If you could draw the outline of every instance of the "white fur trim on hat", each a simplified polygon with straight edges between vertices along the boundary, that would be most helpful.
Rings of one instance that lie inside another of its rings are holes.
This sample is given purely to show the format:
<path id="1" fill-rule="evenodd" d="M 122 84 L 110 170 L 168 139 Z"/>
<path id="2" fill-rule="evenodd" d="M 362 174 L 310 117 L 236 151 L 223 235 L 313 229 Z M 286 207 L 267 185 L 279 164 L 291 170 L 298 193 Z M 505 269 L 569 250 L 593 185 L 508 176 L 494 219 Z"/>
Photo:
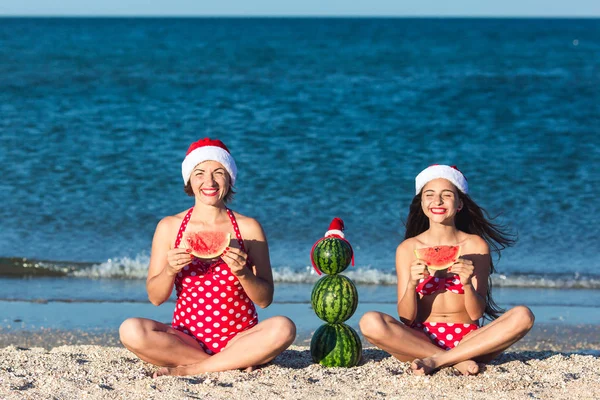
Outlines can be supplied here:
<path id="1" fill-rule="evenodd" d="M 231 177 L 231 184 L 234 185 L 236 180 L 237 171 L 237 167 L 233 158 L 229 152 L 222 148 L 217 146 L 201 146 L 192 151 L 187 155 L 182 163 L 182 174 L 184 182 L 187 185 L 192 172 L 199 163 L 206 161 L 215 161 L 221 163 Z"/>
<path id="2" fill-rule="evenodd" d="M 416 194 L 419 194 L 424 186 L 429 182 L 435 179 L 442 178 L 447 180 L 454 184 L 460 191 L 466 194 L 468 193 L 468 184 L 465 177 L 457 168 L 446 165 L 432 165 L 420 172 L 415 179 L 416 187 Z"/>
<path id="3" fill-rule="evenodd" d="M 340 238 L 345 238 L 345 237 L 344 233 L 340 230 L 334 229 L 330 230 L 329 230 L 325 233 L 324 237 L 335 236 L 342 237 Z"/>

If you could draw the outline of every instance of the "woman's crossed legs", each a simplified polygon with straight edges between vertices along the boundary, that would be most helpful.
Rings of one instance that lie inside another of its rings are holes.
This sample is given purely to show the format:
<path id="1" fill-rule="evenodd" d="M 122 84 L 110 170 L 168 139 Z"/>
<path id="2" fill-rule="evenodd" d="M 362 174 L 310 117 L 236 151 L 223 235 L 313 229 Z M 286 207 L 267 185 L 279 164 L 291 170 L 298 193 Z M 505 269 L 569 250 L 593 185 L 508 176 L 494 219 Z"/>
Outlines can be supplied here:
<path id="1" fill-rule="evenodd" d="M 360 327 L 363 334 L 368 341 L 402 361 L 412 361 L 411 368 L 415 374 L 430 374 L 439 369 L 448 366 L 453 366 L 465 375 L 477 374 L 479 370 L 478 362 L 486 363 L 492 360 L 513 344 L 523 337 L 533 327 L 534 317 L 528 307 L 518 306 L 511 309 L 492 322 L 466 335 L 458 345 L 450 350 L 446 351 L 433 344 L 426 334 L 403 324 L 389 315 L 377 312 L 368 312 L 360 319 Z"/>
<path id="2" fill-rule="evenodd" d="M 252 370 L 253 367 L 269 362 L 293 343 L 296 333 L 295 325 L 289 318 L 277 316 L 258 323 L 257 325 L 236 335 L 221 352 L 211 356 L 205 352 L 194 338 L 167 325 L 156 321 L 142 318 L 131 318 L 123 322 L 119 330 L 121 340 L 124 346 L 135 354 L 141 359 L 152 364 L 163 367 L 156 371 L 154 376 L 169 375 L 192 375 L 207 372 L 213 372 L 237 369 Z"/>

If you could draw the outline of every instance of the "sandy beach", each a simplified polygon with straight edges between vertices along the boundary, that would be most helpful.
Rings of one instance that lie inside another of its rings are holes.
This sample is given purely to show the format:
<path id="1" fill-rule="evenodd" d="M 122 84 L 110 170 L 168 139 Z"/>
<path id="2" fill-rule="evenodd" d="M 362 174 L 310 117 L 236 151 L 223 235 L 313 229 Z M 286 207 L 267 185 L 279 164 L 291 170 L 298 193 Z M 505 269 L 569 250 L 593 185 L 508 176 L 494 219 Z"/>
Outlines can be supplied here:
<path id="1" fill-rule="evenodd" d="M 274 304 L 262 312 L 263 319 L 279 314 L 290 315 L 299 327 L 295 344 L 268 365 L 254 372 L 233 371 L 186 377 L 150 377 L 157 368 L 141 361 L 122 347 L 117 334 L 118 323 L 133 314 L 166 320 L 171 312 L 170 307 L 157 308 L 144 303 L 76 302 L 10 302 L 3 310 L 3 318 L 0 322 L 0 399 L 196 399 L 345 399 L 454 399 L 461 398 L 484 399 L 589 399 L 600 398 L 600 325 L 595 318 L 594 307 L 579 307 L 535 306 L 536 323 L 529 334 L 493 363 L 485 367 L 480 375 L 472 377 L 457 376 L 453 368 L 444 369 L 429 377 L 412 376 L 409 366 L 364 343 L 363 360 L 357 367 L 348 369 L 325 368 L 312 363 L 308 348 L 313 331 L 322 323 L 305 303 Z M 394 305 L 363 303 L 348 322 L 357 330 L 357 319 L 369 309 L 386 310 Z M 550 296 L 535 292 L 518 292 L 514 297 L 522 299 L 527 294 L 548 300 Z M 593 292 L 578 297 L 594 302 Z M 34 286 L 23 288 L 23 281 L 19 281 L 21 289 L 37 293 Z"/>
<path id="2" fill-rule="evenodd" d="M 29 347 L 6 343 L 10 341 L 17 342 L 17 337 L 0 331 L 4 347 L 0 348 L 0 399 L 194 399 L 198 398 L 221 399 L 318 399 L 326 398 L 347 399 L 444 399 L 462 398 L 483 399 L 519 399 L 523 398 L 584 399 L 600 398 L 600 346 L 597 326 L 579 327 L 566 327 L 557 325 L 534 328 L 530 337 L 484 368 L 480 376 L 460 377 L 453 368 L 446 368 L 431 376 L 421 377 L 412 375 L 408 363 L 399 362 L 382 351 L 372 348 L 364 348 L 362 362 L 355 368 L 325 368 L 312 363 L 307 345 L 295 344 L 269 364 L 251 373 L 236 371 L 203 374 L 196 376 L 150 378 L 155 367 L 139 360 L 129 352 L 114 342 L 112 336 L 90 335 L 78 343 L 103 343 L 58 345 L 60 340 L 53 341 L 57 346 L 49 348 L 39 346 L 42 336 L 49 338 L 65 337 L 64 333 L 50 332 L 40 336 L 30 335 L 26 340 L 33 345 Z M 68 336 L 64 341 L 75 343 Z"/>

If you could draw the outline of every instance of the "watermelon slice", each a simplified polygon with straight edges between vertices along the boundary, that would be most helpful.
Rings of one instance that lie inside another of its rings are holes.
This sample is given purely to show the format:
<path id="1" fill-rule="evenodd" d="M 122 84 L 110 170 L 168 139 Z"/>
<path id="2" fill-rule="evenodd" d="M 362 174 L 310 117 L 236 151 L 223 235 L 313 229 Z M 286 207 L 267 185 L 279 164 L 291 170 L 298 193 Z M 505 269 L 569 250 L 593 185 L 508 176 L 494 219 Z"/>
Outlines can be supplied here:
<path id="1" fill-rule="evenodd" d="M 213 259 L 221 256 L 230 243 L 231 234 L 226 232 L 210 231 L 200 231 L 198 232 L 190 232 L 186 233 L 183 241 L 182 242 L 184 248 L 188 248 L 192 250 L 191 252 L 195 257 L 203 259 Z"/>
<path id="2" fill-rule="evenodd" d="M 449 268 L 459 258 L 460 252 L 460 246 L 454 246 L 445 245 L 441 246 L 437 246 L 417 249 L 414 251 L 418 259 L 425 261 L 425 262 L 430 270 L 443 270 Z"/>

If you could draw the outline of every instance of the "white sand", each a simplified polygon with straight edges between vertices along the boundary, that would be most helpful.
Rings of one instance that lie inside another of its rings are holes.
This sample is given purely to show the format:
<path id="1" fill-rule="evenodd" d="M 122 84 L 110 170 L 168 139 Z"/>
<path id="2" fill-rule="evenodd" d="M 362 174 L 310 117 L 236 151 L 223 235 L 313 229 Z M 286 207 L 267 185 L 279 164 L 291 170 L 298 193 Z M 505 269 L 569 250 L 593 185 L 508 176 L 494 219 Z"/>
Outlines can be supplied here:
<path id="1" fill-rule="evenodd" d="M 414 376 L 409 371 L 409 364 L 399 362 L 380 350 L 364 349 L 362 363 L 356 368 L 326 368 L 312 363 L 307 347 L 292 346 L 270 364 L 251 373 L 236 371 L 211 373 L 188 377 L 149 377 L 156 368 L 141 361 L 123 348 L 87 345 L 83 346 L 63 346 L 48 350 L 37 348 L 26 349 L 10 346 L 0 349 L 0 399 L 191 399 L 323 399 L 327 398 L 346 399 L 438 399 L 442 398 L 453 399 L 467 398 L 478 399 L 600 399 L 600 354 L 544 352 L 512 352 L 502 356 L 477 376 L 466 377 L 455 375 L 455 370 L 448 368 L 427 377 Z"/>

